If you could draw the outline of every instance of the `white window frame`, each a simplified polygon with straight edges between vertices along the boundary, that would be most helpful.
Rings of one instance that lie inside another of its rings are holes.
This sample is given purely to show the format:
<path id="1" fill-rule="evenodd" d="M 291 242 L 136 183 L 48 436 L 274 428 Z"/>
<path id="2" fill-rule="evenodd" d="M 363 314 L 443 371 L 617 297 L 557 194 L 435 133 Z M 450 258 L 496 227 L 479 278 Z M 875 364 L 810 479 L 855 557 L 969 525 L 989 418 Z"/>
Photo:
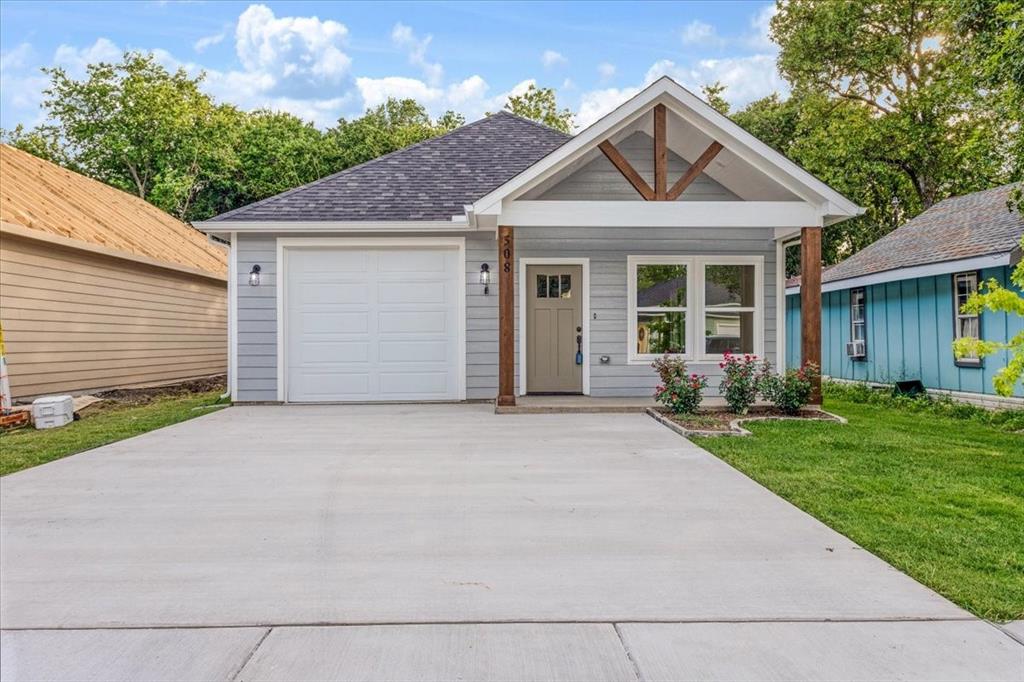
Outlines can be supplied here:
<path id="1" fill-rule="evenodd" d="M 735 312 L 752 312 L 754 316 L 753 333 L 753 354 L 764 357 L 764 323 L 765 309 L 763 267 L 765 258 L 761 255 L 739 256 L 719 256 L 663 255 L 627 255 L 627 364 L 648 364 L 662 355 L 658 354 L 641 354 L 636 351 L 636 340 L 638 331 L 636 298 L 637 294 L 637 268 L 641 265 L 684 265 L 687 269 L 687 300 L 685 308 L 686 352 L 672 355 L 688 361 L 714 363 L 721 361 L 724 354 L 705 353 L 705 309 L 704 303 L 705 267 L 709 265 L 753 265 L 755 274 L 754 307 L 744 307 L 711 309 Z M 678 307 L 656 307 L 660 311 L 679 311 Z"/>
<path id="2" fill-rule="evenodd" d="M 982 337 L 981 314 L 967 314 L 961 313 L 960 308 L 958 285 L 961 278 L 972 280 L 974 285 L 973 291 L 978 292 L 981 280 L 978 271 L 966 271 L 953 274 L 952 293 L 954 312 L 954 339 L 966 338 L 961 333 L 961 320 L 973 318 L 977 320 L 978 338 Z M 983 361 L 978 357 L 964 357 L 955 359 L 956 366 L 980 367 Z"/>
<path id="3" fill-rule="evenodd" d="M 856 329 L 859 324 L 864 329 L 863 340 L 866 349 L 867 340 L 868 322 L 868 308 L 867 287 L 855 287 L 850 290 L 849 309 L 850 326 L 849 331 L 850 337 L 850 341 L 856 341 Z M 860 292 L 861 300 L 862 319 L 858 321 L 854 318 L 855 292 Z"/>
<path id="4" fill-rule="evenodd" d="M 705 304 L 706 265 L 754 265 L 754 306 L 719 308 L 710 308 L 714 311 L 749 312 L 753 313 L 753 355 L 764 358 L 763 335 L 763 328 L 765 313 L 763 265 L 764 261 L 763 256 L 708 256 L 696 258 L 696 289 L 698 296 L 697 312 L 699 316 L 698 323 L 694 327 L 698 334 L 697 339 L 700 343 L 695 345 L 698 360 L 718 362 L 724 358 L 724 354 L 705 353 L 706 316 L 708 309 Z"/>

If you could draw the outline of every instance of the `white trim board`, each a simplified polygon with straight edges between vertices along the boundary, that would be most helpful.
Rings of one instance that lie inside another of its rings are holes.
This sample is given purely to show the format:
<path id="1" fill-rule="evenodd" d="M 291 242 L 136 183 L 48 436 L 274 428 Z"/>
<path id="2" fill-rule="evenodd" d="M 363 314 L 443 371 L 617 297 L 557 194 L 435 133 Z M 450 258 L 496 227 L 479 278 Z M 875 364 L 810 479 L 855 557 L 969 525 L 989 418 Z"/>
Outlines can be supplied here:
<path id="1" fill-rule="evenodd" d="M 330 232 L 367 233 L 442 232 L 453 233 L 475 232 L 464 217 L 454 217 L 449 221 L 308 221 L 303 220 L 285 221 L 198 221 L 192 224 L 205 234 L 224 235 L 234 232 L 253 233 L 276 232 L 298 232 L 307 233 Z"/>
<path id="2" fill-rule="evenodd" d="M 833 281 L 822 284 L 823 293 L 884 283 L 940 275 L 952 274 L 957 272 L 1009 265 L 1010 253 L 997 254 L 894 269 L 862 276 Z M 799 294 L 800 286 L 785 288 L 786 295 Z"/>
<path id="3" fill-rule="evenodd" d="M 519 257 L 519 282 L 518 292 L 519 320 L 518 350 L 519 370 L 519 380 L 518 395 L 522 396 L 528 393 L 527 378 L 527 348 L 526 275 L 527 265 L 578 265 L 582 267 L 582 322 L 584 343 L 583 349 L 582 395 L 591 395 L 590 338 L 590 258 L 526 257 Z"/>
<path id="4" fill-rule="evenodd" d="M 640 355 L 635 352 L 637 330 L 636 277 L 637 266 L 648 264 L 678 264 L 687 266 L 686 343 L 688 351 L 677 356 L 690 363 L 705 364 L 720 362 L 725 355 L 704 353 L 702 344 L 697 344 L 703 337 L 697 330 L 703 331 L 705 323 L 704 290 L 706 265 L 753 265 L 755 270 L 755 289 L 753 354 L 764 357 L 764 320 L 766 308 L 764 294 L 764 255 L 659 255 L 627 255 L 627 299 L 626 304 L 627 324 L 626 339 L 627 365 L 651 364 L 661 354 L 648 354 Z M 749 312 L 747 306 L 737 310 Z M 735 310 L 726 307 L 723 312 Z"/>
<path id="5" fill-rule="evenodd" d="M 455 247 L 458 253 L 457 260 L 459 264 L 457 276 L 458 336 L 458 400 L 465 401 L 467 394 L 467 382 L 466 359 L 467 350 L 466 313 L 466 250 L 464 237 L 392 237 L 370 238 L 348 237 L 321 237 L 297 238 L 279 237 L 276 241 L 277 270 L 276 277 L 276 288 L 277 401 L 287 403 L 287 395 L 285 359 L 286 320 L 285 289 L 287 265 L 286 252 L 288 248 L 313 248 L 317 247 L 339 249 L 387 248 L 417 246 L 438 248 Z"/>
<path id="6" fill-rule="evenodd" d="M 228 279 L 227 283 L 228 307 L 228 380 L 227 391 L 232 401 L 238 400 L 238 264 L 238 245 L 236 233 L 230 233 L 230 244 L 228 248 Z"/>
<path id="7" fill-rule="evenodd" d="M 540 200 L 515 200 L 504 204 L 499 220 L 503 224 L 519 227 L 545 226 L 631 228 L 641 225 L 648 227 L 700 227 L 712 231 L 717 228 L 781 228 L 820 227 L 824 221 L 821 210 L 805 202 L 783 201 L 566 201 Z"/>
<path id="8" fill-rule="evenodd" d="M 722 144 L 733 153 L 811 204 L 820 207 L 826 224 L 864 213 L 863 209 L 746 131 L 670 78 L 664 76 L 656 81 L 557 149 L 510 180 L 473 203 L 471 215 L 501 214 L 503 200 L 517 196 L 560 170 L 603 140 L 614 135 L 658 103 L 662 103 L 701 132 Z"/>

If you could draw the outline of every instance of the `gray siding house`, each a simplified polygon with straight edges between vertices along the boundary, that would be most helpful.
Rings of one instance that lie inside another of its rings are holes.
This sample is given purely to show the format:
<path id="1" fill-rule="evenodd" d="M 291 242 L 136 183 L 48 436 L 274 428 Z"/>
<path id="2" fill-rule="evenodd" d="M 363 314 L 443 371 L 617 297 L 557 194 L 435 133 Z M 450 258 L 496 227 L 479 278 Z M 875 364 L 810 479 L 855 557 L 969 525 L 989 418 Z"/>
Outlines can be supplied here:
<path id="1" fill-rule="evenodd" d="M 507 406 L 526 393 L 568 393 L 602 397 L 651 395 L 657 380 L 649 363 L 666 351 L 686 357 L 694 371 L 715 375 L 724 350 L 759 354 L 781 366 L 785 361 L 783 243 L 798 237 L 820 279 L 820 231 L 862 210 L 666 77 L 573 137 L 505 112 L 199 224 L 200 229 L 230 243 L 230 391 L 238 402 L 295 402 L 493 400 Z M 805 359 L 818 361 L 812 334 L 805 343 Z"/>

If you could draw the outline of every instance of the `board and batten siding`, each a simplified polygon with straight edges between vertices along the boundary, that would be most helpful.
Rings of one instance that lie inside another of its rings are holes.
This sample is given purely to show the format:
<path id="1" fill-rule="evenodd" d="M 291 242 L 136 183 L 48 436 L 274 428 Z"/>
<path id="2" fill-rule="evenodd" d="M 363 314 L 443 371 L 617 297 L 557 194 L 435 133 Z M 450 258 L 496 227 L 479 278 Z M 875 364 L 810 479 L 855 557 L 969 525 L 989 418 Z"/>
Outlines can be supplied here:
<path id="1" fill-rule="evenodd" d="M 866 286 L 867 356 L 862 360 L 854 360 L 846 356 L 845 345 L 850 338 L 850 289 L 844 289 L 822 293 L 822 370 L 825 375 L 848 380 L 887 383 L 906 380 L 920 380 L 926 388 L 994 395 L 992 376 L 1009 361 L 1008 353 L 1003 351 L 986 358 L 980 367 L 957 366 L 953 354 L 954 325 L 953 274 L 944 274 Z M 1024 329 L 1024 320 L 1017 316 L 985 311 L 981 317 L 981 334 L 985 340 L 1006 341 Z M 798 366 L 800 359 L 800 299 L 798 294 L 786 295 L 787 366 Z M 1005 287 L 1015 288 L 1009 280 L 1010 268 L 1004 266 L 980 270 L 980 280 L 995 279 Z M 1024 397 L 1024 390 L 1018 385 L 1014 396 Z"/>
<path id="2" fill-rule="evenodd" d="M 591 313 L 589 347 L 592 396 L 646 396 L 652 393 L 658 379 L 648 363 L 627 364 L 627 255 L 736 256 L 763 256 L 764 347 L 769 360 L 776 361 L 776 252 L 771 229 L 584 228 L 516 228 L 516 275 L 518 279 L 518 258 L 586 258 L 590 259 Z M 238 401 L 277 401 L 276 276 L 276 237 L 301 235 L 238 235 Z M 487 262 L 496 275 L 497 245 L 493 232 L 466 235 L 466 375 L 468 399 L 495 399 L 497 392 L 498 358 L 498 277 L 494 277 L 487 296 L 479 282 L 480 265 Z M 712 395 L 717 393 L 719 369 L 716 361 L 692 365 L 695 370 L 709 375 Z M 260 264 L 263 274 L 260 287 L 248 287 L 248 274 L 253 264 Z M 518 328 L 516 332 L 516 382 L 519 376 Z M 517 282 L 515 322 L 518 327 L 519 286 Z M 602 354 L 610 357 L 609 364 L 599 363 Z"/>
<path id="3" fill-rule="evenodd" d="M 601 154 L 549 188 L 542 187 L 527 193 L 523 199 L 556 200 L 634 201 L 641 200 L 636 190 L 604 155 Z M 635 132 L 615 146 L 641 176 L 653 187 L 654 183 L 654 167 L 653 138 L 642 132 Z M 678 201 L 740 201 L 739 197 L 711 178 L 705 173 L 701 173 L 680 197 Z M 680 156 L 668 149 L 668 176 L 670 185 L 690 168 L 690 164 Z"/>
<path id="4" fill-rule="evenodd" d="M 227 358 L 226 282 L 213 276 L 209 278 L 4 233 L 0 250 L 0 320 L 3 326 L 12 394 L 19 400 L 52 393 L 73 393 L 167 382 L 225 373 Z"/>

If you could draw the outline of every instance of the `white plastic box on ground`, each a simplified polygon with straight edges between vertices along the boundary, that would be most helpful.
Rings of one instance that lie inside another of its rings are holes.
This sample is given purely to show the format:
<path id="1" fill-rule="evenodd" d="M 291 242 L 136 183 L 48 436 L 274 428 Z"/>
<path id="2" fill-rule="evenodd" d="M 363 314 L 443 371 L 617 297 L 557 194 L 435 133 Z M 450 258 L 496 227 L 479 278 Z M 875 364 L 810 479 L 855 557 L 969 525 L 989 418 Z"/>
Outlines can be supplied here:
<path id="1" fill-rule="evenodd" d="M 38 398 L 32 402 L 32 415 L 35 428 L 42 429 L 64 426 L 74 420 L 73 398 L 67 394 L 59 396 L 49 396 Z"/>

